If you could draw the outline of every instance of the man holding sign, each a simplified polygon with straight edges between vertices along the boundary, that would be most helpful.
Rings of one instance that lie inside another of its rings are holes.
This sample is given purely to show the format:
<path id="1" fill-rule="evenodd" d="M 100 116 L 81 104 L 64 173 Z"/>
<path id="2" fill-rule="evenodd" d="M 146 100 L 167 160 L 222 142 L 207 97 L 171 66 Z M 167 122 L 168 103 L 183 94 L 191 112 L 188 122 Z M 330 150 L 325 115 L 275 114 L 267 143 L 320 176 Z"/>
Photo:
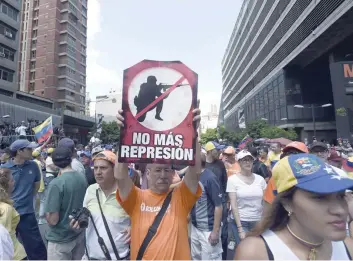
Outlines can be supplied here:
<path id="1" fill-rule="evenodd" d="M 201 149 L 200 144 L 196 142 L 195 166 L 190 166 L 187 171 L 185 177 L 179 186 L 171 190 L 170 187 L 175 171 L 172 165 L 166 164 L 148 164 L 146 169 L 149 186 L 149 190 L 142 190 L 134 186 L 128 174 L 128 163 L 116 163 L 114 175 L 118 182 L 118 189 L 116 195 L 117 200 L 124 209 L 131 216 L 131 260 L 190 260 L 190 249 L 188 239 L 188 228 L 187 217 L 202 192 L 199 182 L 201 170 L 201 164 L 200 155 Z M 193 120 L 198 127 L 200 120 L 200 109 L 193 109 Z M 122 115 L 123 111 L 119 111 L 117 118 L 119 126 L 124 128 L 124 119 Z"/>

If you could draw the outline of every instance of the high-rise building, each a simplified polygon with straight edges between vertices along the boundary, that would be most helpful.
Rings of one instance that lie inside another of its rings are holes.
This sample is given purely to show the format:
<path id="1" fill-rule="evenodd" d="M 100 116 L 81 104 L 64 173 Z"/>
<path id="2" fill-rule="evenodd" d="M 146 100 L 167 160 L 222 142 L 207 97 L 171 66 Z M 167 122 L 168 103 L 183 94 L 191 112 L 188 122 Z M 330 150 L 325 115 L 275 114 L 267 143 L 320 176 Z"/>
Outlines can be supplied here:
<path id="1" fill-rule="evenodd" d="M 352 118 L 353 108 L 351 97 L 347 98 L 343 92 L 345 87 L 334 80 L 343 76 L 343 69 L 331 70 L 334 64 L 353 60 L 353 31 L 352 27 L 353 19 L 353 0 L 266 0 L 262 1 L 252 0 L 244 0 L 236 23 L 223 59 L 222 66 L 223 87 L 220 105 L 219 124 L 224 124 L 227 129 L 235 129 L 257 119 L 266 119 L 270 124 L 277 125 L 283 128 L 294 128 L 302 138 L 317 135 L 317 138 L 332 139 L 337 135 L 350 136 L 349 133 L 337 134 L 335 130 L 350 129 L 353 137 L 353 121 L 350 127 L 347 120 L 343 129 L 341 124 L 343 117 Z M 337 118 L 337 110 L 341 111 L 347 108 L 347 113 Z"/>
<path id="2" fill-rule="evenodd" d="M 20 1 L 16 0 L 8 0 L 0 2 L 0 85 L 1 91 L 17 91 L 17 76 L 18 56 L 18 52 L 20 36 L 20 12 L 21 6 Z"/>
<path id="3" fill-rule="evenodd" d="M 21 42 L 21 48 L 19 80 L 19 87 L 20 91 L 27 92 L 39 96 L 54 100 L 57 108 L 85 115 L 86 77 L 86 53 L 87 31 L 87 0 L 23 0 L 22 5 Z M 9 2 L 17 2 L 19 1 L 13 0 Z"/>

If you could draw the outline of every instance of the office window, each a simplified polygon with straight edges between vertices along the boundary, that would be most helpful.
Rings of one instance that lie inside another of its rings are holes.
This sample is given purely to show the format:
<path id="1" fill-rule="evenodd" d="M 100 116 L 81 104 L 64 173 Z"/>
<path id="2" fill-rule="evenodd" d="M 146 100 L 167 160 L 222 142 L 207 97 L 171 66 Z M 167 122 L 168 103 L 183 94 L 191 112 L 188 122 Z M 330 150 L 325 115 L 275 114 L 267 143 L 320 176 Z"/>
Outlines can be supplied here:
<path id="1" fill-rule="evenodd" d="M 31 51 L 31 58 L 36 58 L 36 51 L 34 50 L 35 51 Z"/>
<path id="2" fill-rule="evenodd" d="M 81 83 L 85 83 L 86 81 L 86 77 L 85 77 L 81 75 L 80 76 L 80 81 Z"/>
<path id="3" fill-rule="evenodd" d="M 82 17 L 82 24 L 87 26 L 87 19 L 84 17 Z"/>
<path id="4" fill-rule="evenodd" d="M 86 17 L 87 15 L 87 11 L 86 6 L 85 8 L 82 4 L 82 12 Z"/>
<path id="5" fill-rule="evenodd" d="M 81 52 L 85 54 L 86 54 L 86 47 L 85 46 L 81 44 Z"/>
<path id="6" fill-rule="evenodd" d="M 31 61 L 30 65 L 30 69 L 35 69 L 36 65 L 36 62 L 35 61 Z"/>
<path id="7" fill-rule="evenodd" d="M 32 38 L 36 38 L 37 36 L 37 32 L 38 32 L 36 28 L 35 30 L 33 30 L 32 34 Z"/>
<path id="8" fill-rule="evenodd" d="M 73 14 L 77 15 L 77 10 L 75 6 L 73 4 L 69 2 L 69 10 L 73 12 L 71 13 L 75 13 Z"/>
<path id="9" fill-rule="evenodd" d="M 31 72 L 30 75 L 30 80 L 35 80 L 35 72 Z"/>
<path id="10" fill-rule="evenodd" d="M 35 48 L 36 46 L 37 41 L 38 40 L 34 39 L 32 41 L 32 48 Z"/>
<path id="11" fill-rule="evenodd" d="M 85 64 L 86 62 L 86 57 L 83 55 L 81 55 L 81 62 Z"/>
<path id="12" fill-rule="evenodd" d="M 4 3 L 1 3 L 1 12 L 5 14 L 14 20 L 17 21 L 18 17 L 18 13 L 19 13 L 17 10 L 10 6 Z"/>
<path id="13" fill-rule="evenodd" d="M 75 46 L 76 44 L 76 39 L 68 34 L 67 37 L 67 41 L 70 45 Z"/>
<path id="14" fill-rule="evenodd" d="M 67 23 L 67 27 L 68 31 L 72 33 L 72 34 L 76 36 L 76 32 L 77 32 L 74 26 L 69 23 Z"/>
<path id="15" fill-rule="evenodd" d="M 0 34 L 1 34 L 8 38 L 12 40 L 15 40 L 16 32 L 16 31 L 8 27 L 1 23 L 0 24 Z"/>

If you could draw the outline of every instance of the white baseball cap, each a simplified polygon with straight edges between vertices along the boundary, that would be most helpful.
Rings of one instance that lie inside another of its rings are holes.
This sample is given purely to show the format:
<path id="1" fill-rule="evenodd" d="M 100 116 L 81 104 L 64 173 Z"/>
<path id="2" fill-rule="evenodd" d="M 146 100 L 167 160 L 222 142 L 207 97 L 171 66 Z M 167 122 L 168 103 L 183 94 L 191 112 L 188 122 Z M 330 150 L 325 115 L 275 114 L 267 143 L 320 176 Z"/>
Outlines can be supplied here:
<path id="1" fill-rule="evenodd" d="M 249 156 L 253 158 L 252 154 L 250 152 L 243 150 L 241 151 L 237 154 L 237 161 L 238 161 L 248 156 Z"/>

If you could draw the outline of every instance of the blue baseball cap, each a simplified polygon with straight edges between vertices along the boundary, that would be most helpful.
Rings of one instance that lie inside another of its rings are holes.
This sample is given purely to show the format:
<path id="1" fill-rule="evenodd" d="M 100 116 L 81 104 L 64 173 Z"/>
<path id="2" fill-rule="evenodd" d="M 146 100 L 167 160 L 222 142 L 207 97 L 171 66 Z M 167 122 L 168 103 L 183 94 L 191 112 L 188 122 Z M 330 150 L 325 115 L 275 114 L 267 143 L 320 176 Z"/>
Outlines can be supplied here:
<path id="1" fill-rule="evenodd" d="M 81 151 L 80 156 L 81 157 L 85 156 L 86 157 L 91 158 L 91 153 L 87 151 Z"/>
<path id="2" fill-rule="evenodd" d="M 75 144 L 73 140 L 69 138 L 63 138 L 58 142 L 58 146 L 56 147 L 60 148 L 58 147 L 64 148 L 68 148 L 72 150 L 75 148 Z"/>
<path id="3" fill-rule="evenodd" d="M 38 144 L 33 142 L 29 142 L 29 141 L 24 139 L 21 139 L 17 140 L 10 145 L 10 150 L 14 152 L 25 148 L 29 148 L 33 149 L 38 147 Z"/>
<path id="4" fill-rule="evenodd" d="M 353 188 L 353 179 L 351 179 L 345 174 L 336 172 L 333 168 L 318 157 L 311 154 L 295 154 L 284 158 L 277 162 L 272 171 L 272 174 L 277 188 L 277 192 L 280 193 L 288 190 L 294 187 L 296 187 L 309 192 L 320 194 L 329 194 L 347 190 Z"/>
<path id="5" fill-rule="evenodd" d="M 113 146 L 111 145 L 106 145 L 105 148 L 107 150 L 112 150 L 113 148 Z"/>

